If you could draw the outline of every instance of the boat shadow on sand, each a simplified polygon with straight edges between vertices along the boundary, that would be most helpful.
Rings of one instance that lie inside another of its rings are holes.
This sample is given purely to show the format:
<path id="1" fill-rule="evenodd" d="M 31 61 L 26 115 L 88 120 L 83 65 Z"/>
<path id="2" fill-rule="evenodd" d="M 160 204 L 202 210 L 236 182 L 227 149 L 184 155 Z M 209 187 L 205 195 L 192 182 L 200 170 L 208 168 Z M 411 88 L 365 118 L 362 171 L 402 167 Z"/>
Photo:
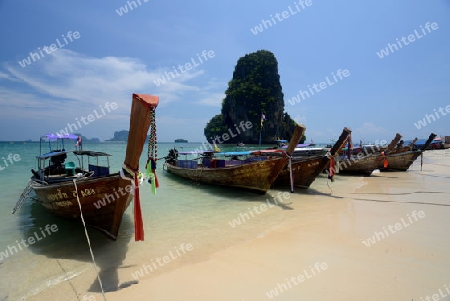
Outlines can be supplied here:
<path id="1" fill-rule="evenodd" d="M 165 171 L 163 174 L 167 180 L 175 184 L 185 187 L 194 187 L 196 189 L 201 189 L 203 193 L 205 193 L 214 197 L 220 196 L 221 199 L 225 199 L 230 202 L 252 202 L 265 203 L 269 202 L 279 207 L 284 210 L 293 210 L 295 209 L 289 205 L 293 203 L 289 200 L 280 202 L 278 198 L 276 204 L 273 199 L 273 198 L 278 196 L 271 189 L 264 194 L 259 191 L 253 191 L 245 188 L 222 186 L 200 183 L 190 179 L 182 178 Z"/>
<path id="2" fill-rule="evenodd" d="M 309 187 L 311 188 L 305 189 L 297 188 L 294 192 L 300 195 L 305 195 L 314 196 L 327 197 L 318 199 L 319 201 L 326 200 L 328 200 L 325 198 L 344 199 L 345 197 L 337 195 L 331 190 L 328 192 L 319 191 L 319 190 Z"/>
<path id="3" fill-rule="evenodd" d="M 48 212 L 38 204 L 34 202 L 29 206 L 29 210 L 23 210 L 20 216 L 21 222 L 30 224 L 23 231 L 23 239 L 40 236 L 44 243 L 39 243 L 29 244 L 29 250 L 38 255 L 43 255 L 50 259 L 55 259 L 61 270 L 60 276 L 56 279 L 67 279 L 75 295 L 77 295 L 87 288 L 77 290 L 72 283 L 69 276 L 74 271 L 66 270 L 61 264 L 60 259 L 73 260 L 81 262 L 88 262 L 92 264 L 92 259 L 89 248 L 83 225 L 80 223 L 57 217 Z M 133 222 L 128 214 L 124 214 L 122 222 L 121 231 L 117 240 L 113 241 L 97 230 L 87 227 L 90 243 L 104 291 L 109 292 L 116 291 L 134 284 L 138 284 L 138 281 L 131 281 L 119 284 L 118 269 L 125 267 L 121 265 L 126 256 L 128 248 L 128 244 L 134 235 L 134 229 Z M 43 238 L 41 229 L 45 231 L 45 226 L 57 224 L 57 231 Z M 87 291 L 101 293 L 101 289 L 97 276 Z M 51 282 L 57 284 L 66 280 L 60 280 Z M 95 268 L 91 265 L 91 269 Z"/>

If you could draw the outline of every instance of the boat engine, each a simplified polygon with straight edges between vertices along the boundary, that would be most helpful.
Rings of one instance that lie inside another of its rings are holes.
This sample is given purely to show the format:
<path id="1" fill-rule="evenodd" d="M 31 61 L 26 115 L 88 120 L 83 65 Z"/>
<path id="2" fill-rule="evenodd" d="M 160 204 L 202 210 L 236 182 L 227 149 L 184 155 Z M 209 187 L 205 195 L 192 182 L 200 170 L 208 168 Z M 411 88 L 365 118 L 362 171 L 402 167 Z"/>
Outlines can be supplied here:
<path id="1" fill-rule="evenodd" d="M 172 149 L 170 149 L 168 155 L 167 154 L 165 162 L 170 164 L 172 165 L 176 165 L 176 163 L 178 156 L 178 151 L 174 148 Z"/>

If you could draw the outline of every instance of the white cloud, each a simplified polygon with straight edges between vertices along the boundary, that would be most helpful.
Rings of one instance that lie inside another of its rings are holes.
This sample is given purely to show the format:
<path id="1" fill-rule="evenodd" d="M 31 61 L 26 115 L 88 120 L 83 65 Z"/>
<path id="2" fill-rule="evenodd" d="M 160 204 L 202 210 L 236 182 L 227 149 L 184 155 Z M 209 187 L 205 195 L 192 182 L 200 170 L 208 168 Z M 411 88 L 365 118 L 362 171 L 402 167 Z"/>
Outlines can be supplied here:
<path id="1" fill-rule="evenodd" d="M 0 73 L 0 80 L 7 79 L 6 84 L 0 87 L 0 104 L 2 108 L 0 116 L 5 117 L 9 120 L 24 120 L 44 124 L 50 129 L 58 128 L 78 118 L 92 114 L 93 110 L 97 110 L 107 102 L 114 102 L 118 103 L 118 109 L 103 117 L 101 122 L 109 120 L 119 127 L 127 128 L 132 93 L 143 93 L 157 95 L 161 98 L 159 107 L 165 107 L 172 102 L 199 99 L 198 104 L 219 106 L 224 95 L 216 92 L 224 85 L 211 78 L 206 84 L 198 84 L 205 73 L 202 69 L 181 73 L 158 87 L 154 82 L 171 70 L 158 68 L 151 70 L 143 63 L 139 59 L 126 57 L 91 57 L 64 49 L 60 49 L 23 68 L 15 62 L 6 63 Z M 184 120 L 182 126 L 188 126 L 196 120 Z M 175 117 L 170 123 L 175 124 Z M 106 130 L 98 127 L 97 131 Z"/>
<path id="2" fill-rule="evenodd" d="M 224 92 L 216 92 L 219 91 L 224 91 L 227 87 L 227 83 L 221 81 L 216 78 L 211 78 L 208 82 L 202 89 L 199 94 L 200 95 L 200 99 L 196 101 L 197 104 L 209 106 L 221 107 L 223 100 L 226 96 Z"/>
<path id="3" fill-rule="evenodd" d="M 198 118 L 197 119 L 187 118 L 181 118 L 170 115 L 161 115 L 157 117 L 158 126 L 159 125 L 169 125 L 184 126 L 189 127 L 190 125 L 197 124 L 205 126 L 204 125 L 206 124 L 207 120 Z"/>
<path id="4" fill-rule="evenodd" d="M 161 99 L 161 106 L 182 99 L 184 94 L 188 92 L 196 92 L 200 95 L 207 95 L 200 103 L 211 105 L 217 95 L 207 93 L 211 86 L 200 87 L 186 83 L 205 74 L 203 70 L 181 73 L 158 87 L 154 82 L 170 70 L 166 69 L 148 70 L 145 64 L 134 58 L 124 57 L 104 57 L 98 58 L 90 57 L 65 49 L 60 49 L 24 68 L 18 65 L 6 64 L 7 73 L 0 72 L 0 78 L 12 79 L 21 83 L 24 88 L 4 88 L 1 102 L 5 104 L 9 97 L 4 95 L 17 95 L 21 101 L 10 106 L 17 107 L 26 105 L 38 107 L 47 106 L 51 109 L 58 105 L 60 110 L 64 109 L 77 110 L 81 107 L 97 107 L 108 101 L 119 103 L 119 107 L 124 109 L 123 113 L 127 113 L 130 101 L 131 93 L 146 93 L 158 95 Z"/>
<path id="5" fill-rule="evenodd" d="M 201 75 L 203 71 L 182 74 L 159 87 L 155 87 L 154 80 L 163 75 L 164 70 L 147 70 L 146 66 L 137 59 L 125 57 L 107 57 L 97 58 L 85 56 L 66 49 L 60 49 L 24 68 L 17 66 L 8 66 L 7 69 L 12 76 L 43 94 L 68 101 L 75 101 L 82 104 L 103 104 L 106 100 L 120 102 L 124 99 L 129 102 L 130 93 L 135 92 L 145 93 L 150 90 L 157 95 L 164 96 L 164 103 L 177 100 L 179 95 L 187 91 L 195 91 L 199 88 L 182 83 Z"/>
<path id="6" fill-rule="evenodd" d="M 298 115 L 297 115 L 293 118 L 297 124 L 301 124 L 305 123 L 307 119 L 306 116 Z"/>
<path id="7" fill-rule="evenodd" d="M 225 94 L 223 93 L 215 93 L 213 94 L 207 94 L 209 95 L 205 97 L 200 99 L 201 100 L 196 101 L 196 103 L 204 105 L 212 106 L 221 107 L 223 99 L 225 98 Z"/>
<path id="8" fill-rule="evenodd" d="M 378 126 L 371 122 L 365 122 L 363 125 L 357 128 L 353 131 L 353 134 L 356 134 L 362 136 L 367 135 L 365 136 L 383 135 L 387 134 L 388 130 L 382 127 Z"/>

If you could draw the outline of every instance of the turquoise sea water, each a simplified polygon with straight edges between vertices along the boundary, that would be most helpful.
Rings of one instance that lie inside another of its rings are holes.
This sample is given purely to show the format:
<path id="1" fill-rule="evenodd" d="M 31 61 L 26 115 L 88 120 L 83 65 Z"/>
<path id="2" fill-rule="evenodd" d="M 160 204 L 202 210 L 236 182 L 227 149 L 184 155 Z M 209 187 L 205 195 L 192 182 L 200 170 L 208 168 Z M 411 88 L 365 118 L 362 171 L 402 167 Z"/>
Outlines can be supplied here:
<path id="1" fill-rule="evenodd" d="M 134 242 L 133 207 L 129 207 L 124 216 L 118 240 L 113 242 L 94 229 L 87 229 L 105 291 L 113 291 L 137 281 L 133 275 L 145 263 L 150 263 L 158 258 L 176 251 L 182 243 L 193 245 L 192 250 L 153 271 L 141 277 L 148 277 L 169 271 L 188 262 L 207 261 L 208 255 L 232 245 L 257 237 L 283 222 L 283 206 L 270 210 L 235 228 L 228 223 L 243 213 L 248 213 L 253 206 L 262 204 L 283 191 L 271 190 L 264 196 L 245 191 L 199 184 L 173 176 L 163 170 L 163 160 L 158 162 L 157 171 L 160 187 L 154 196 L 148 184 L 141 187 L 141 201 L 145 232 L 145 242 Z M 39 152 L 39 142 L 0 142 L 0 149 L 0 179 L 0 200 L 2 207 L 0 214 L 0 252 L 9 252 L 8 258 L 0 259 L 0 300 L 44 300 L 50 296 L 57 296 L 55 300 L 82 300 L 82 296 L 93 295 L 98 296 L 100 290 L 82 225 L 53 216 L 37 203 L 28 200 L 20 211 L 12 216 L 11 211 L 31 176 L 30 168 L 37 169 L 35 157 Z M 110 161 L 111 171 L 119 170 L 124 160 L 126 143 L 110 143 L 90 144 L 84 143 L 83 149 L 106 152 L 112 155 Z M 197 143 L 159 143 L 158 148 L 158 157 L 164 157 L 172 147 L 187 151 L 200 147 Z M 8 154 L 20 156 L 20 160 L 6 166 L 3 158 L 7 159 Z M 28 240 L 31 236 L 36 238 L 34 243 L 20 249 L 18 245 L 22 239 Z M 46 225 L 56 225 L 58 230 L 50 233 L 44 231 Z M 221 146 L 222 150 L 244 150 L 257 147 L 242 148 Z M 141 170 L 145 164 L 147 148 L 145 146 L 141 160 Z"/>

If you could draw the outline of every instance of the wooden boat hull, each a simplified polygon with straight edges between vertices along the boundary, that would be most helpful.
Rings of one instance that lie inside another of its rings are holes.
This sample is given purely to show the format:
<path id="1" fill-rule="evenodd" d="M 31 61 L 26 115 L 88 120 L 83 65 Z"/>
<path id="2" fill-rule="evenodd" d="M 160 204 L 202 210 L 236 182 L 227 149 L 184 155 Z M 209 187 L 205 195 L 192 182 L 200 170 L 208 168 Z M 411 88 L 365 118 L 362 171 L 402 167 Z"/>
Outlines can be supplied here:
<path id="1" fill-rule="evenodd" d="M 392 154 L 387 157 L 388 161 L 388 165 L 387 168 L 382 167 L 384 166 L 379 166 L 380 170 L 383 171 L 404 171 L 408 170 L 415 160 L 420 156 L 422 152 L 417 150 L 418 151 L 407 151 L 405 152 Z"/>
<path id="2" fill-rule="evenodd" d="M 373 154 L 375 155 L 370 155 L 359 158 L 355 157 L 351 159 L 345 159 L 339 161 L 339 173 L 346 174 L 352 174 L 359 175 L 370 176 L 374 170 L 379 168 L 379 166 L 383 164 L 384 157 L 379 154 Z"/>
<path id="3" fill-rule="evenodd" d="M 298 158 L 292 157 L 292 171 L 294 186 L 300 188 L 306 189 L 310 186 L 317 176 L 321 173 L 324 166 L 321 164 L 323 161 L 328 159 L 323 156 L 315 156 L 311 157 Z M 275 181 L 274 186 L 291 186 L 290 177 L 290 171 L 288 163 L 280 173 Z"/>
<path id="4" fill-rule="evenodd" d="M 78 179 L 76 181 L 77 190 L 72 180 L 61 183 L 45 185 L 33 184 L 33 189 L 36 195 L 37 201 L 50 212 L 57 216 L 70 219 L 80 220 L 80 210 L 77 198 L 77 192 L 81 206 L 83 215 L 86 224 L 103 232 L 112 238 L 116 240 L 121 223 L 123 214 L 129 205 L 133 197 L 134 193 L 131 180 L 124 179 L 117 173 L 105 177 Z"/>
<path id="5" fill-rule="evenodd" d="M 389 151 L 389 155 L 396 154 L 398 154 L 410 151 L 412 150 L 412 148 L 408 146 L 404 146 L 402 147 L 398 147 L 394 149 L 390 152 Z"/>
<path id="6" fill-rule="evenodd" d="M 190 179 L 201 183 L 224 186 L 237 187 L 259 192 L 264 193 L 270 188 L 285 165 L 288 159 L 287 157 L 280 157 L 278 158 L 269 159 L 238 165 L 225 167 L 211 168 L 201 166 L 194 169 L 190 168 L 179 167 L 167 162 L 165 164 L 167 171 L 181 177 Z"/>

